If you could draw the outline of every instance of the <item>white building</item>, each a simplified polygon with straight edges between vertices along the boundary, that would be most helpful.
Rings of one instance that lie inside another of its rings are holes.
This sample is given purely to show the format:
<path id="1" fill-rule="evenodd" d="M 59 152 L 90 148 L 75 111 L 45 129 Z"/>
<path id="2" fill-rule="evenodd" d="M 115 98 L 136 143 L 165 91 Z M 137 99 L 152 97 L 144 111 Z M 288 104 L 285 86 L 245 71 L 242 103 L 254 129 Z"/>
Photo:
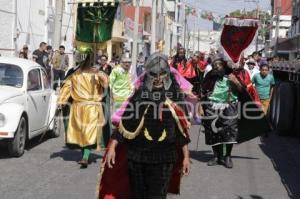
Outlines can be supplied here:
<path id="1" fill-rule="evenodd" d="M 190 32 L 186 37 L 186 43 L 187 41 L 189 45 L 189 49 L 187 49 L 191 52 L 199 51 L 209 53 L 210 51 L 210 49 L 218 49 L 220 44 L 220 40 L 221 32 L 219 31 L 201 31 L 197 32 Z"/>
<path id="2" fill-rule="evenodd" d="M 55 11 L 55 0 L 0 0 L 0 23 L 1 27 L 0 38 L 0 53 L 3 55 L 12 56 L 20 50 L 24 44 L 28 45 L 31 52 L 38 48 L 40 42 L 44 41 L 50 45 L 53 45 Z M 73 25 L 74 19 L 73 4 L 68 4 L 67 0 L 63 0 L 63 10 L 61 38 L 61 44 L 66 45 L 66 53 L 71 53 L 73 48 L 72 45 L 74 29 Z"/>
<path id="3" fill-rule="evenodd" d="M 177 15 L 179 11 L 178 6 L 179 0 L 156 0 L 157 5 L 156 16 L 156 35 L 155 41 L 157 44 L 157 50 L 159 50 L 168 55 L 172 53 L 171 50 L 176 46 L 178 41 L 179 41 L 181 34 L 180 36 L 179 30 L 182 26 L 178 24 L 180 23 L 175 23 Z M 154 2 L 151 0 L 141 0 L 140 2 L 141 6 L 149 7 L 152 8 L 152 4 Z M 148 32 L 149 33 L 151 33 L 151 27 L 149 27 Z M 163 43 L 163 47 L 159 45 L 159 43 Z M 145 21 L 151 21 L 151 18 Z M 151 38 L 151 35 L 149 35 L 149 38 Z"/>
<path id="4" fill-rule="evenodd" d="M 291 15 L 280 15 L 279 18 L 278 38 L 288 38 L 288 32 L 291 26 Z M 275 14 L 273 17 L 272 24 L 272 28 L 270 32 L 270 45 L 273 46 L 275 45 L 276 41 L 276 31 L 277 17 Z"/>

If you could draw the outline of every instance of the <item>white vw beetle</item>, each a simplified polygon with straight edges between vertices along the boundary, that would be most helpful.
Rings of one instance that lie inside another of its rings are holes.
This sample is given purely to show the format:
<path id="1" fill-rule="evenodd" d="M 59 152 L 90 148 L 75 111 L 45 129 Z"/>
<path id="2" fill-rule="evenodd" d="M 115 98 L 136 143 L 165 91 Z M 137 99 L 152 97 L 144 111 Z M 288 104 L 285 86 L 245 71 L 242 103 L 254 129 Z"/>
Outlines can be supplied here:
<path id="1" fill-rule="evenodd" d="M 12 156 L 19 157 L 24 153 L 25 141 L 48 131 L 50 132 L 53 137 L 59 137 L 59 130 L 57 127 L 57 117 L 55 117 L 56 103 L 57 98 L 54 91 L 51 88 L 46 72 L 41 66 L 34 62 L 23 59 L 15 58 L 0 57 L 0 140 L 7 143 L 9 154 Z"/>

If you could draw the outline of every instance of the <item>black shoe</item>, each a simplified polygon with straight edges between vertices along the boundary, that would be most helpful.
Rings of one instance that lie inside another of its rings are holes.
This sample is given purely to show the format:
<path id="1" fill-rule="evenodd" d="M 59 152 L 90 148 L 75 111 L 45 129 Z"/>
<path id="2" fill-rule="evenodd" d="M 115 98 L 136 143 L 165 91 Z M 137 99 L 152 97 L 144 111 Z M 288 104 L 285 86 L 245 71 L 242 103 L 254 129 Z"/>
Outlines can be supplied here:
<path id="1" fill-rule="evenodd" d="M 218 163 L 218 158 L 216 157 L 214 157 L 206 163 L 208 164 L 206 165 L 211 166 L 216 166 Z"/>
<path id="2" fill-rule="evenodd" d="M 225 159 L 224 163 L 225 167 L 230 169 L 233 168 L 233 164 L 232 160 L 230 156 L 226 156 Z"/>
<path id="3" fill-rule="evenodd" d="M 88 167 L 88 160 L 83 159 L 81 160 L 77 163 L 81 165 L 81 167 L 79 167 L 83 169 Z"/>
<path id="4" fill-rule="evenodd" d="M 208 164 L 206 165 L 211 166 L 215 166 L 221 164 L 221 162 L 219 158 L 215 157 L 214 157 L 206 163 Z"/>

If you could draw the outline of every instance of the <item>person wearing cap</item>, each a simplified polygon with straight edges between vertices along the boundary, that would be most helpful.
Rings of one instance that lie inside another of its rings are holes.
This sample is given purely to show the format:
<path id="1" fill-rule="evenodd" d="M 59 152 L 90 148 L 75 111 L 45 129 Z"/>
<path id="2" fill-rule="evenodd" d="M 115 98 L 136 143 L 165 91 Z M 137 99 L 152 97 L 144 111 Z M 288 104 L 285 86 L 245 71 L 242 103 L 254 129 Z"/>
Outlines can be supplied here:
<path id="1" fill-rule="evenodd" d="M 254 75 L 260 72 L 256 67 L 256 63 L 254 59 L 252 58 L 250 58 L 246 63 L 245 68 L 244 66 L 245 70 L 247 70 L 249 72 L 251 79 L 252 79 Z"/>
<path id="2" fill-rule="evenodd" d="M 224 164 L 226 168 L 232 168 L 233 166 L 231 155 L 233 144 L 237 143 L 238 131 L 238 117 L 229 117 L 236 115 L 238 111 L 238 93 L 242 86 L 235 76 L 232 73 L 232 69 L 228 65 L 226 61 L 219 57 L 215 57 L 212 65 L 213 69 L 207 74 L 203 82 L 201 99 L 205 102 L 203 106 L 204 113 L 207 119 L 202 121 L 205 128 L 205 138 L 206 144 L 212 146 L 212 148 L 214 155 L 212 159 L 208 161 L 207 165 L 212 166 Z M 224 147 L 226 151 L 224 154 Z"/>
<path id="3" fill-rule="evenodd" d="M 261 109 L 254 99 L 251 95 L 251 90 L 253 95 L 254 93 L 253 87 L 250 83 L 250 77 L 243 68 L 244 64 L 242 59 L 239 63 L 237 63 L 226 61 L 222 58 L 216 57 L 212 64 L 212 69 L 206 76 L 203 82 L 201 99 L 205 117 L 203 119 L 203 125 L 205 129 L 205 138 L 206 144 L 212 146 L 214 157 L 206 163 L 209 166 L 223 165 L 229 169 L 233 168 L 233 164 L 231 155 L 234 144 L 239 144 L 250 140 L 265 133 L 270 127 Z"/>
<path id="4" fill-rule="evenodd" d="M 121 65 L 114 68 L 111 73 L 109 77 L 109 85 L 111 90 L 113 102 L 113 111 L 114 111 L 120 107 L 123 102 L 127 100 L 128 97 L 132 94 L 133 88 L 131 76 L 130 71 L 129 73 L 131 66 L 132 62 L 130 58 L 126 56 L 123 56 L 121 61 Z"/>

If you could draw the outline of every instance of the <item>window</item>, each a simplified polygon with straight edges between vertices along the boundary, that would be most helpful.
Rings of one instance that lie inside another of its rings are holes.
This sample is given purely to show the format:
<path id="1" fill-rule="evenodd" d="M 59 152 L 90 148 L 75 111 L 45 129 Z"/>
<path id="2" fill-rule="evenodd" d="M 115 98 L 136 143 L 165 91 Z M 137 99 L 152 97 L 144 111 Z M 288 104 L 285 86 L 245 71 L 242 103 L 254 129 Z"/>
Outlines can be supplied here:
<path id="1" fill-rule="evenodd" d="M 14 87 L 21 88 L 23 84 L 23 73 L 22 69 L 18 66 L 9 64 L 1 63 L 0 64 L 0 85 L 5 86 L 10 86 Z"/>
<path id="2" fill-rule="evenodd" d="M 50 87 L 50 85 L 49 78 L 44 70 L 42 70 L 42 77 L 43 81 L 44 89 L 49 89 Z"/>
<path id="3" fill-rule="evenodd" d="M 42 88 L 42 86 L 40 74 L 40 70 L 38 69 L 35 69 L 31 70 L 28 74 L 28 78 L 27 83 L 28 81 L 27 90 L 30 91 L 34 91 L 41 90 Z"/>

